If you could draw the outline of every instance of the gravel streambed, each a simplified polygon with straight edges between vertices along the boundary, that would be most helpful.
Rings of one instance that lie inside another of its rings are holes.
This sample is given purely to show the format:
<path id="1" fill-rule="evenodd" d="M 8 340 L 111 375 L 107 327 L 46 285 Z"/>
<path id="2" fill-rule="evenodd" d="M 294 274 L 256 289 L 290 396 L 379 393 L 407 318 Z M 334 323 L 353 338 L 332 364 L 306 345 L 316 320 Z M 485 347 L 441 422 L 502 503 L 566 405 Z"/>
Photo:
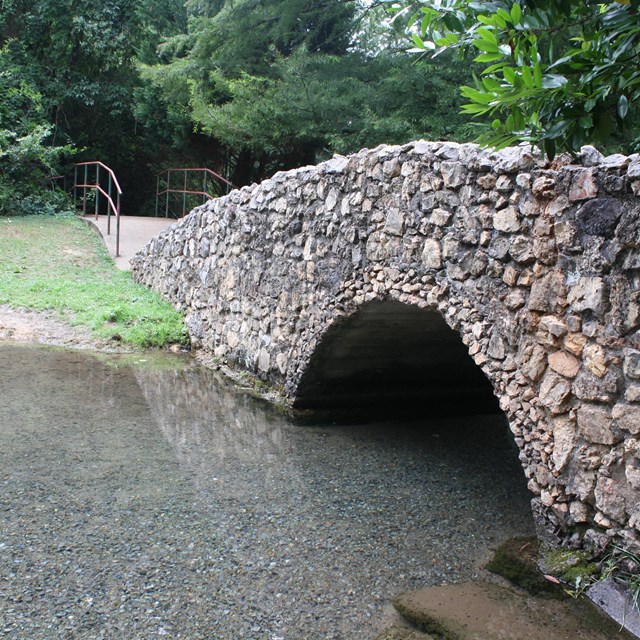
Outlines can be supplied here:
<path id="1" fill-rule="evenodd" d="M 1 388 L 0 419 L 0 637 L 9 639 L 115 639 L 154 638 L 260 640 L 351 639 L 372 637 L 393 618 L 389 600 L 396 593 L 425 586 L 470 579 L 490 546 L 509 536 L 531 533 L 532 524 L 523 475 L 506 427 L 496 418 L 476 417 L 415 423 L 341 427 L 301 427 L 290 424 L 274 410 L 238 391 L 211 371 L 180 364 L 161 366 L 149 356 L 136 356 L 137 364 L 119 357 L 15 345 L 0 345 Z"/>

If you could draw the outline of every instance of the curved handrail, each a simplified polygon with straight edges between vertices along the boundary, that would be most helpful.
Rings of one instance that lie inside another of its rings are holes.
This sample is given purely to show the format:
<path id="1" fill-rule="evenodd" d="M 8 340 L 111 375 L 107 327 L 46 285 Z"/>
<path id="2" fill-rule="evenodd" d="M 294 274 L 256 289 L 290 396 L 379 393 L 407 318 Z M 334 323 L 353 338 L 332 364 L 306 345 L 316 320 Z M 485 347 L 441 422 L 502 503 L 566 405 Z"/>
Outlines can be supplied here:
<path id="1" fill-rule="evenodd" d="M 169 168 L 157 173 L 156 201 L 155 214 L 158 216 L 160 202 L 161 197 L 164 196 L 164 201 L 165 217 L 169 217 L 169 204 L 170 200 L 169 195 L 173 193 L 178 194 L 182 194 L 182 215 L 186 214 L 187 206 L 187 196 L 191 195 L 196 196 L 202 196 L 203 202 L 207 199 L 212 199 L 222 194 L 218 193 L 211 193 L 208 189 L 208 177 L 215 184 L 223 184 L 226 188 L 227 192 L 235 187 L 233 183 L 211 169 L 199 167 L 201 168 Z M 189 180 L 193 178 L 194 174 L 203 174 L 203 184 L 202 189 L 198 189 L 188 188 Z M 174 174 L 183 173 L 182 185 L 180 188 L 171 186 L 171 176 Z M 161 178 L 166 175 L 165 188 L 161 189 Z"/>
<path id="2" fill-rule="evenodd" d="M 111 169 L 106 165 L 100 161 L 90 161 L 86 162 L 75 163 L 75 166 L 91 165 L 99 165 L 107 171 L 111 177 L 117 189 L 119 196 L 123 193 L 116 176 L 112 169 Z"/>
<path id="3" fill-rule="evenodd" d="M 115 255 L 119 258 L 121 200 L 122 190 L 116 177 L 112 169 L 100 161 L 89 161 L 85 162 L 76 163 L 73 168 L 74 172 L 74 182 L 73 187 L 74 197 L 77 202 L 77 189 L 83 189 L 83 212 L 86 216 L 86 199 L 87 189 L 93 189 L 107 200 L 107 234 L 111 234 L 111 219 L 112 211 L 116 219 L 116 248 Z M 105 191 L 100 184 L 100 168 L 104 169 L 108 176 L 108 191 Z M 95 182 L 89 182 L 89 169 L 95 166 Z M 84 166 L 84 181 L 78 182 L 78 169 Z M 96 196 L 95 207 L 95 218 L 98 219 L 99 203 L 99 198 Z M 116 192 L 115 203 L 112 196 L 113 190 L 111 186 L 115 186 Z"/>

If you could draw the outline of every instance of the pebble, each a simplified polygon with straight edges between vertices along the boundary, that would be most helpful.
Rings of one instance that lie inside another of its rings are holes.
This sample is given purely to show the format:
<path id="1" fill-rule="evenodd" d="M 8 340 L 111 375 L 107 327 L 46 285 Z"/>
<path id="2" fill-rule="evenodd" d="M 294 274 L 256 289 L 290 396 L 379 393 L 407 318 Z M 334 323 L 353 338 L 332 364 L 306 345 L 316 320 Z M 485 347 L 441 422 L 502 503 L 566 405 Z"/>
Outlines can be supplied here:
<path id="1" fill-rule="evenodd" d="M 372 638 L 389 623 L 390 597 L 403 591 L 473 578 L 488 547 L 511 535 L 531 533 L 533 526 L 523 472 L 505 423 L 494 417 L 449 418 L 410 424 L 297 426 L 210 371 L 189 365 L 161 366 L 151 358 L 134 366 L 120 356 L 97 356 L 58 349 L 0 344 L 0 366 L 3 372 L 0 418 L 0 634 L 5 640 L 110 639 L 294 640 Z"/>

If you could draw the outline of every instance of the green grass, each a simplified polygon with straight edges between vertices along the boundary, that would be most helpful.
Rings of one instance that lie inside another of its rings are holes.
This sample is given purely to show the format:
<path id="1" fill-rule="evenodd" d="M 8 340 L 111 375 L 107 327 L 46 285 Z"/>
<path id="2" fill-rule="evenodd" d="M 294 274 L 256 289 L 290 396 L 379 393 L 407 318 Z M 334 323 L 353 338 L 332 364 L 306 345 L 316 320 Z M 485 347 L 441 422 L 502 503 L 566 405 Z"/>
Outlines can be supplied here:
<path id="1" fill-rule="evenodd" d="M 84 325 L 90 328 L 96 337 L 116 340 L 135 347 L 165 346 L 172 343 L 189 344 L 182 316 L 155 293 L 134 282 L 130 274 L 116 269 L 98 235 L 83 222 L 70 215 L 66 216 L 36 216 L 0 218 L 0 304 L 8 304 L 13 307 L 52 312 L 73 325 Z"/>

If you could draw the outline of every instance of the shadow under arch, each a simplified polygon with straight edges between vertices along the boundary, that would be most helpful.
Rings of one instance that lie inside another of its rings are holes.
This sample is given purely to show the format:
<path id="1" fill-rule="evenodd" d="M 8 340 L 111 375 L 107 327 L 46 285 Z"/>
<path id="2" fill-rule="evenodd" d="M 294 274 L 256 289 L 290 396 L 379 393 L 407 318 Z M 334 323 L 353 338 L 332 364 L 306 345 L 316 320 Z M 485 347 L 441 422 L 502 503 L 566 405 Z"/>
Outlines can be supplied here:
<path id="1" fill-rule="evenodd" d="M 311 357 L 298 385 L 293 404 L 293 409 L 310 410 L 325 417 L 353 419 L 354 415 L 364 419 L 392 416 L 413 417 L 424 415 L 453 415 L 502 413 L 489 381 L 470 356 L 459 334 L 449 327 L 438 311 L 426 309 L 392 300 L 376 300 L 364 304 L 352 314 L 337 321 L 327 330 Z"/>

